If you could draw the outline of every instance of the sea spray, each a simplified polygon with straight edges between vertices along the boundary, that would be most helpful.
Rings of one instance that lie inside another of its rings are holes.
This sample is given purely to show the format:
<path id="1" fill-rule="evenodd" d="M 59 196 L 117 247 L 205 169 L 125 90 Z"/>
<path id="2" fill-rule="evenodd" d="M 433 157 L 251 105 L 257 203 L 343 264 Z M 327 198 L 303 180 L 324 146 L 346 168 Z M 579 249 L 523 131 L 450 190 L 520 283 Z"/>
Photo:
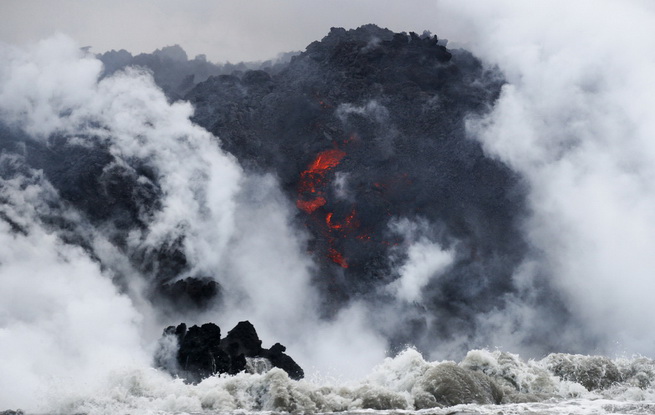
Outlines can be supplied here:
<path id="1" fill-rule="evenodd" d="M 462 362 L 431 362 L 424 360 L 416 350 L 408 349 L 394 357 L 386 359 L 365 378 L 358 381 L 302 380 L 292 381 L 284 371 L 274 368 L 264 373 L 242 373 L 232 376 L 221 375 L 208 378 L 195 385 L 185 383 L 153 369 L 119 372 L 114 373 L 101 388 L 88 395 L 59 393 L 51 403 L 50 411 L 97 414 L 155 413 L 159 411 L 211 413 L 240 410 L 245 412 L 272 411 L 300 413 L 348 412 L 366 410 L 376 411 L 434 409 L 465 405 L 476 410 L 488 407 L 497 412 L 513 405 L 526 404 L 550 406 L 563 405 L 570 399 L 599 399 L 618 408 L 633 405 L 636 410 L 644 410 L 655 397 L 653 386 L 641 387 L 636 385 L 635 368 L 654 367 L 655 362 L 641 357 L 610 360 L 618 369 L 624 381 L 603 387 L 601 369 L 605 363 L 593 356 L 558 355 L 558 357 L 585 361 L 590 373 L 599 374 L 592 382 L 599 386 L 590 390 L 581 384 L 561 377 L 548 369 L 553 357 L 549 356 L 540 360 L 524 360 L 516 355 L 498 351 L 472 350 Z M 645 381 L 643 369 L 638 377 Z M 655 379 L 651 376 L 647 380 L 650 385 Z"/>

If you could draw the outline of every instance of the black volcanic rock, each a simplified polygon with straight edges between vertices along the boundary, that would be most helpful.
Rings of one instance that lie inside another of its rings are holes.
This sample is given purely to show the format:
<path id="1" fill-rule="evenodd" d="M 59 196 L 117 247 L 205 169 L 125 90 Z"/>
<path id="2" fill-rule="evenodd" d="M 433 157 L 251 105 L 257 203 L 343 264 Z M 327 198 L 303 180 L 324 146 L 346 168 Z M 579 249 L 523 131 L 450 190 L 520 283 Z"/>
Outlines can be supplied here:
<path id="1" fill-rule="evenodd" d="M 178 338 L 179 348 L 177 359 L 181 369 L 188 379 L 193 382 L 196 382 L 217 373 L 228 373 L 230 366 L 229 356 L 220 348 L 220 328 L 212 323 L 207 323 L 199 327 L 194 325 L 186 331 L 186 325 L 180 325 L 175 329 L 174 333 Z M 165 332 L 170 334 L 172 327 L 168 327 Z"/>
<path id="2" fill-rule="evenodd" d="M 165 283 L 159 286 L 157 290 L 157 299 L 164 300 L 174 305 L 176 309 L 201 309 L 208 306 L 211 302 L 216 300 L 220 293 L 220 285 L 214 279 L 190 277 L 189 278 L 178 280 L 174 282 Z"/>
<path id="3" fill-rule="evenodd" d="M 104 65 L 103 76 L 109 76 L 128 67 L 144 68 L 150 72 L 158 86 L 163 90 L 170 99 L 175 100 L 179 99 L 194 86 L 211 76 L 228 75 L 236 71 L 241 72 L 261 68 L 274 73 L 280 70 L 294 53 L 283 54 L 273 61 L 257 62 L 250 62 L 215 64 L 207 60 L 205 55 L 199 55 L 189 60 L 187 53 L 178 45 L 162 47 L 149 54 L 143 53 L 134 56 L 126 50 L 112 50 L 96 56 Z"/>
<path id="4" fill-rule="evenodd" d="M 233 329 L 229 331 L 226 337 L 222 341 L 222 347 L 229 352 L 232 357 L 241 354 L 247 357 L 256 357 L 262 354 L 261 340 L 260 340 L 254 327 L 249 321 L 241 321 Z"/>
<path id="5" fill-rule="evenodd" d="M 194 87 L 185 97 L 197 108 L 193 120 L 219 137 L 223 148 L 236 156 L 250 170 L 271 172 L 278 177 L 289 198 L 298 204 L 297 217 L 313 236 L 307 247 L 321 267 L 313 281 L 323 295 L 323 313 L 329 317 L 354 298 L 371 298 L 374 291 L 398 278 L 398 264 L 403 262 L 413 238 L 424 238 L 456 253 L 455 261 L 446 274 L 432 279 L 422 292 L 423 301 L 417 313 L 440 316 L 431 322 L 402 322 L 389 333 L 393 344 L 421 343 L 417 336 L 425 336 L 427 344 L 438 334 L 442 338 L 475 329 L 475 315 L 501 307 L 506 294 L 513 291 L 512 276 L 528 250 L 519 228 L 525 209 L 525 188 L 519 177 L 501 162 L 487 156 L 478 141 L 467 136 L 466 119 L 488 112 L 499 95 L 504 81 L 499 72 L 486 66 L 467 51 L 446 49 L 435 36 L 391 32 L 371 24 L 352 30 L 333 28 L 323 40 L 312 43 L 279 73 L 248 72 L 210 78 Z M 395 221 L 405 219 L 418 225 L 416 236 L 393 231 Z M 307 171 L 330 151 L 334 162 L 318 174 Z"/>
<path id="6" fill-rule="evenodd" d="M 62 198 L 86 214 L 91 221 L 97 224 L 110 223 L 120 231 L 136 227 L 144 227 L 148 217 L 160 208 L 159 201 L 161 190 L 152 173 L 146 167 L 135 162 L 135 166 L 126 166 L 115 158 L 101 140 L 94 137 L 85 137 L 90 143 L 85 146 L 72 144 L 67 136 L 53 136 L 46 143 L 34 140 L 26 140 L 23 150 L 26 163 L 37 169 L 42 169 L 48 179 L 59 192 Z M 116 242 L 121 243 L 121 236 L 116 233 Z"/>
<path id="7" fill-rule="evenodd" d="M 270 349 L 263 349 L 259 338 L 253 325 L 247 321 L 241 321 L 228 334 L 225 338 L 221 339 L 221 332 L 219 327 L 212 323 L 207 323 L 200 326 L 193 326 L 187 330 L 186 324 L 182 323 L 176 327 L 171 325 L 165 329 L 160 344 L 160 349 L 157 353 L 155 359 L 156 365 L 174 375 L 182 377 L 189 382 L 196 383 L 207 377 L 219 374 L 234 374 L 245 371 L 247 366 L 247 358 L 267 358 L 273 366 L 285 370 L 291 379 L 303 379 L 304 373 L 301 367 L 289 356 L 284 353 L 287 348 L 277 343 Z M 171 336 L 177 340 L 177 347 L 175 351 L 175 364 L 171 364 L 166 347 Z"/>
<path id="8" fill-rule="evenodd" d="M 279 343 L 275 343 L 270 349 L 263 351 L 262 356 L 270 360 L 271 364 L 275 367 L 281 368 L 288 373 L 290 378 L 295 379 L 300 379 L 304 377 L 304 372 L 300 366 L 289 356 L 284 353 L 287 348 Z"/>

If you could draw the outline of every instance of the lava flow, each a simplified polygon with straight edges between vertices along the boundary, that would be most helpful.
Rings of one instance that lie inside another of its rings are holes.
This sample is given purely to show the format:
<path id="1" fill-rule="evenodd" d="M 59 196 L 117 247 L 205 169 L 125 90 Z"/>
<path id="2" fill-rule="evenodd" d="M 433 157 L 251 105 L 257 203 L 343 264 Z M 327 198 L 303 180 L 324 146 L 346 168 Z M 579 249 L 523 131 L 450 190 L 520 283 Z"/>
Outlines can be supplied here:
<path id="1" fill-rule="evenodd" d="M 316 157 L 306 170 L 300 173 L 300 181 L 298 187 L 299 197 L 296 204 L 299 209 L 310 215 L 319 215 L 318 209 L 326 205 L 327 201 L 323 188 L 325 184 L 326 174 L 339 165 L 339 164 L 346 155 L 344 151 L 335 148 L 322 151 Z M 335 263 L 344 268 L 348 268 L 348 264 L 342 253 L 337 250 L 334 246 L 335 238 L 330 234 L 330 230 L 340 230 L 350 226 L 354 219 L 355 212 L 354 211 L 345 219 L 344 223 L 332 223 L 333 212 L 328 212 L 325 217 L 324 234 L 326 234 L 328 242 L 330 246 L 327 253 L 327 257 Z"/>
<path id="2" fill-rule="evenodd" d="M 326 224 L 330 229 L 335 230 L 341 230 L 346 231 L 357 228 L 357 224 L 355 220 L 355 210 L 353 209 L 351 213 L 345 218 L 343 222 L 339 223 L 334 222 L 332 218 L 334 217 L 332 212 L 327 213 L 325 218 Z"/>
<path id="3" fill-rule="evenodd" d="M 319 197 L 309 201 L 298 199 L 296 203 L 297 207 L 305 212 L 310 214 L 320 207 L 326 204 L 327 200 L 323 197 L 319 196 Z"/>
<path id="4" fill-rule="evenodd" d="M 325 205 L 327 201 L 323 195 L 322 187 L 325 179 L 325 174 L 338 165 L 346 154 L 344 151 L 337 149 L 330 149 L 319 153 L 315 160 L 309 166 L 306 170 L 301 173 L 300 181 L 298 189 L 301 196 L 296 203 L 298 208 L 310 214 L 317 210 L 320 207 Z M 302 199 L 302 195 L 309 196 L 309 200 Z"/>
<path id="5" fill-rule="evenodd" d="M 334 248 L 329 248 L 328 253 L 328 258 L 330 258 L 333 262 L 337 264 L 343 268 L 348 268 L 349 266 L 347 262 L 341 253 Z"/>
<path id="6" fill-rule="evenodd" d="M 337 149 L 330 149 L 321 152 L 305 171 L 301 172 L 301 179 L 299 187 L 299 191 L 302 193 L 316 194 L 320 193 L 320 188 L 323 184 L 326 173 L 338 165 L 346 154 L 344 151 Z"/>

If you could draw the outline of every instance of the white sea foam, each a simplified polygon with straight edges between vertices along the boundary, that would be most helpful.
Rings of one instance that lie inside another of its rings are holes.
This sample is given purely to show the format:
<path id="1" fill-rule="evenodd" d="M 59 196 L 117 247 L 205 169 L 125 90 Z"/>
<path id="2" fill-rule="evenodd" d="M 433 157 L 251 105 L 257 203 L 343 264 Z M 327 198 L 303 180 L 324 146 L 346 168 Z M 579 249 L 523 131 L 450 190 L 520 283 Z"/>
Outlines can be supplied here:
<path id="1" fill-rule="evenodd" d="M 430 408 L 430 413 L 520 413 L 527 411 L 549 414 L 565 412 L 575 414 L 632 413 L 636 414 L 647 413 L 655 407 L 655 377 L 643 375 L 655 366 L 652 360 L 641 358 L 608 360 L 619 370 L 619 379 L 602 389 L 589 390 L 572 379 L 583 371 L 597 374 L 594 383 L 601 384 L 608 374 L 601 369 L 608 362 L 593 356 L 571 355 L 552 355 L 540 360 L 523 360 L 519 356 L 499 351 L 473 350 L 460 362 L 428 362 L 415 350 L 409 348 L 394 358 L 387 358 L 361 381 L 335 382 L 328 380 L 292 380 L 281 370 L 274 368 L 265 373 L 210 377 L 196 385 L 186 384 L 154 369 L 127 370 L 115 372 L 91 394 L 82 394 L 58 389 L 50 404 L 51 411 L 65 413 L 113 414 L 144 413 L 220 413 L 236 411 L 251 412 L 265 411 L 303 413 L 348 412 L 372 411 L 383 413 L 393 410 L 413 411 Z M 555 373 L 549 369 L 555 357 L 577 362 L 570 372 Z"/>

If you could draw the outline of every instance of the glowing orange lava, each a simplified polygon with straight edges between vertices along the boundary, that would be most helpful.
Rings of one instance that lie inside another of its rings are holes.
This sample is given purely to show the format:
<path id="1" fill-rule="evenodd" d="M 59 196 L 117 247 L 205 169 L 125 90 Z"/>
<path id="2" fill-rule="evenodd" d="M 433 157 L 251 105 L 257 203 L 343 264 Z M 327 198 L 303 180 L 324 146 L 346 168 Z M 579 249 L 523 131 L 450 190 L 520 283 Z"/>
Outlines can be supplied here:
<path id="1" fill-rule="evenodd" d="M 338 165 L 346 154 L 344 151 L 337 149 L 328 149 L 318 154 L 316 158 L 301 175 L 298 189 L 301 194 L 312 196 L 316 196 L 314 199 L 309 201 L 299 200 L 297 204 L 300 209 L 307 211 L 304 207 L 310 205 L 315 207 L 307 212 L 312 213 L 316 208 L 325 204 L 325 199 L 321 196 L 322 192 L 321 189 L 327 172 Z"/>
<path id="2" fill-rule="evenodd" d="M 309 215 L 305 226 L 310 227 L 320 233 L 319 243 L 310 251 L 318 254 L 317 247 L 323 257 L 343 268 L 356 267 L 362 266 L 355 255 L 349 258 L 350 264 L 346 256 L 352 251 L 344 251 L 348 246 L 351 250 L 355 245 L 344 242 L 351 238 L 362 244 L 380 244 L 387 247 L 397 246 L 400 242 L 394 241 L 383 241 L 368 233 L 368 228 L 372 225 L 359 220 L 355 206 L 351 206 L 351 212 L 344 217 L 331 211 L 333 206 L 343 206 L 343 201 L 329 204 L 328 195 L 331 194 L 327 186 L 332 177 L 331 173 L 343 160 L 348 154 L 336 146 L 356 145 L 360 139 L 355 132 L 346 139 L 339 141 L 333 141 L 334 148 L 321 151 L 300 175 L 297 187 L 298 197 L 296 204 L 298 209 Z M 413 182 L 411 178 L 407 173 L 404 173 L 370 183 L 370 189 L 375 192 L 376 197 L 392 196 Z M 391 217 L 392 212 L 387 209 L 386 214 Z M 329 105 L 322 101 L 318 101 L 322 105 Z"/>
<path id="3" fill-rule="evenodd" d="M 297 207 L 306 213 L 311 215 L 322 223 L 323 211 L 316 211 L 327 204 L 324 189 L 326 176 L 333 169 L 338 166 L 346 155 L 345 151 L 335 148 L 322 151 L 316 157 L 300 175 L 298 187 L 299 198 L 296 202 Z M 328 243 L 327 257 L 336 264 L 344 268 L 348 268 L 349 264 L 344 256 L 334 245 L 339 237 L 344 237 L 346 233 L 356 228 L 358 224 L 355 220 L 355 209 L 341 222 L 333 222 L 333 212 L 325 212 L 325 222 L 321 226 Z"/>
<path id="4" fill-rule="evenodd" d="M 326 199 L 320 196 L 315 199 L 308 201 L 298 199 L 296 203 L 298 208 L 304 211 L 309 214 L 313 213 L 317 209 L 322 206 L 326 204 Z"/>
<path id="5" fill-rule="evenodd" d="M 299 192 L 304 193 L 315 194 L 319 193 L 327 172 L 329 171 L 338 165 L 346 154 L 344 151 L 337 149 L 328 149 L 318 154 L 315 160 L 310 164 L 306 170 L 301 173 L 301 179 L 299 185 Z"/>
<path id="6" fill-rule="evenodd" d="M 332 212 L 328 212 L 326 216 L 326 223 L 329 228 L 334 229 L 339 229 L 341 226 L 337 224 L 332 224 L 332 218 L 333 214 Z"/>
<path id="7" fill-rule="evenodd" d="M 348 263 L 340 252 L 333 248 L 328 249 L 328 256 L 333 262 L 337 264 L 343 268 L 348 268 Z"/>
<path id="8" fill-rule="evenodd" d="M 357 223 L 355 221 L 355 215 L 356 213 L 354 208 L 351 213 L 346 217 L 342 223 L 336 223 L 332 221 L 333 216 L 332 212 L 327 213 L 326 218 L 326 223 L 329 228 L 335 230 L 349 230 L 353 229 L 357 227 Z"/>
<path id="9" fill-rule="evenodd" d="M 337 166 L 345 156 L 347 154 L 345 152 L 339 149 L 329 149 L 319 153 L 315 160 L 313 161 L 305 172 L 303 172 L 304 175 L 309 174 L 316 174 L 323 175 L 329 170 Z"/>

